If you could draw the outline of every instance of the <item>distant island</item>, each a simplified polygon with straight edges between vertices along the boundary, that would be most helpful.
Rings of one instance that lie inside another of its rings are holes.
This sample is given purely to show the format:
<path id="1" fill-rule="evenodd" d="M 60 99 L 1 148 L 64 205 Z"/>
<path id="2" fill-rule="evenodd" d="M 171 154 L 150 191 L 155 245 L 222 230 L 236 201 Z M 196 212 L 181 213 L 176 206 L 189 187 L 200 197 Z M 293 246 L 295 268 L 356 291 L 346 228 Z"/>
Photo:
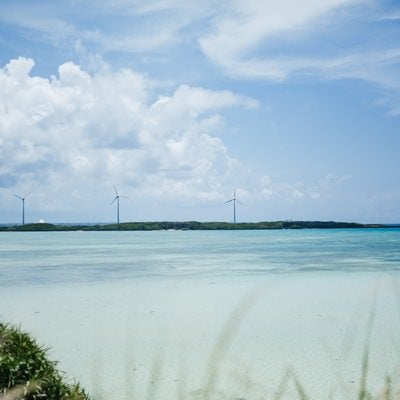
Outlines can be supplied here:
<path id="1" fill-rule="evenodd" d="M 0 231 L 12 232 L 17 231 L 119 231 L 148 231 L 171 230 L 256 230 L 301 229 L 325 229 L 368 228 L 399 228 L 400 225 L 376 224 L 364 224 L 352 222 L 318 221 L 274 221 L 237 223 L 219 222 L 200 222 L 196 221 L 178 222 L 129 222 L 117 224 L 80 224 L 74 225 L 42 223 L 32 223 L 23 225 L 1 226 Z"/>

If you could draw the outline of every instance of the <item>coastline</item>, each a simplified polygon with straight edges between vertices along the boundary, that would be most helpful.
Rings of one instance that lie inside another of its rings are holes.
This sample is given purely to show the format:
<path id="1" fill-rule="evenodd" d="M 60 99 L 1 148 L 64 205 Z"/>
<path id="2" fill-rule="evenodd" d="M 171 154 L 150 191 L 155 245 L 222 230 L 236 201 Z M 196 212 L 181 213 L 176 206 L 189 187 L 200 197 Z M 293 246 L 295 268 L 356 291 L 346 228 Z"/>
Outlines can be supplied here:
<path id="1" fill-rule="evenodd" d="M 147 231 L 170 230 L 270 230 L 293 229 L 349 229 L 394 228 L 400 228 L 400 224 L 365 224 L 354 222 L 316 221 L 273 221 L 251 222 L 236 223 L 222 222 L 209 222 L 187 221 L 182 222 L 176 221 L 158 221 L 154 222 L 127 222 L 116 224 L 62 224 L 40 223 L 31 223 L 23 225 L 14 225 L 0 226 L 0 232 L 10 232 L 27 231 L 31 232 L 38 231 L 116 231 L 120 230 L 125 231 Z"/>

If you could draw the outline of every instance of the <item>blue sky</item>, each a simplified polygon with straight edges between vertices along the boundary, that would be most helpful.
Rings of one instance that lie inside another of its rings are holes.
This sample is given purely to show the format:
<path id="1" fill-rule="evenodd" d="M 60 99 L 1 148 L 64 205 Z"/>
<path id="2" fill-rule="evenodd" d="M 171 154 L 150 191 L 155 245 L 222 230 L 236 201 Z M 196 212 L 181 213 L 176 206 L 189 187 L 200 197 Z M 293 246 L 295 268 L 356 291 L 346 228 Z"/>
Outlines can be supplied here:
<path id="1" fill-rule="evenodd" d="M 121 221 L 163 220 L 232 220 L 232 208 L 225 204 L 235 190 L 242 203 L 237 210 L 239 222 L 283 219 L 330 220 L 391 223 L 400 221 L 399 160 L 400 136 L 400 4 L 395 1 L 361 0 L 237 0 L 233 1 L 122 0 L 0 1 L 0 223 L 19 222 L 21 218 L 21 201 L 12 195 L 31 193 L 26 201 L 26 222 L 90 222 L 115 220 L 114 185 L 128 198 L 121 199 Z"/>

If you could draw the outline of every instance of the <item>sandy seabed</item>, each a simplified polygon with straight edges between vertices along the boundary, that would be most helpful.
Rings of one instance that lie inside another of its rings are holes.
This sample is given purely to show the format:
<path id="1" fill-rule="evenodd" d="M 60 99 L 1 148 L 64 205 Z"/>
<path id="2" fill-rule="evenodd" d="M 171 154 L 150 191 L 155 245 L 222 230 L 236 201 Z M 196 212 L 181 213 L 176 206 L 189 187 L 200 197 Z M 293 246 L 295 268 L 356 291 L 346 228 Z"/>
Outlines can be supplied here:
<path id="1" fill-rule="evenodd" d="M 368 333 L 368 319 L 375 314 L 369 342 L 368 389 L 378 394 L 388 374 L 398 382 L 400 362 L 400 274 L 370 272 L 307 272 L 301 273 L 212 279 L 156 278 L 82 284 L 54 284 L 3 288 L 1 292 L 0 319 L 14 323 L 33 334 L 40 343 L 51 348 L 51 358 L 59 361 L 59 367 L 66 375 L 79 381 L 97 399 L 197 399 L 208 389 L 233 399 L 270 399 L 276 394 L 287 371 L 292 371 L 310 398 L 315 400 L 355 398 L 360 386 L 361 367 Z M 292 381 L 284 398 L 297 398 Z"/>

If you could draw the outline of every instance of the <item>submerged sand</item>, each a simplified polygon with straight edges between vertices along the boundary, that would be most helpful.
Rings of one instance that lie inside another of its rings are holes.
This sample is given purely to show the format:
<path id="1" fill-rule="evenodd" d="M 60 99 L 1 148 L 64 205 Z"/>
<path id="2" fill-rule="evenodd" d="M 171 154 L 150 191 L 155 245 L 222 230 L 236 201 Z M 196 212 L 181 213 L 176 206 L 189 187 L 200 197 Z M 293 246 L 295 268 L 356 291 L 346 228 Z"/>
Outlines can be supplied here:
<path id="1" fill-rule="evenodd" d="M 279 390 L 281 382 L 288 370 L 293 371 L 305 392 L 314 400 L 355 398 L 360 386 L 361 368 L 368 328 L 368 320 L 375 312 L 369 346 L 368 388 L 375 394 L 383 387 L 387 374 L 398 379 L 399 373 L 400 282 L 398 273 L 356 272 L 308 272 L 264 276 L 209 279 L 203 278 L 157 278 L 95 283 L 88 285 L 73 283 L 3 288 L 1 293 L 0 318 L 5 321 L 15 323 L 34 334 L 38 341 L 51 348 L 51 357 L 59 361 L 59 366 L 68 376 L 80 381 L 95 398 L 183 399 L 200 398 L 204 390 L 218 391 L 233 399 L 272 398 Z M 291 381 L 288 394 L 281 398 L 299 398 Z"/>

